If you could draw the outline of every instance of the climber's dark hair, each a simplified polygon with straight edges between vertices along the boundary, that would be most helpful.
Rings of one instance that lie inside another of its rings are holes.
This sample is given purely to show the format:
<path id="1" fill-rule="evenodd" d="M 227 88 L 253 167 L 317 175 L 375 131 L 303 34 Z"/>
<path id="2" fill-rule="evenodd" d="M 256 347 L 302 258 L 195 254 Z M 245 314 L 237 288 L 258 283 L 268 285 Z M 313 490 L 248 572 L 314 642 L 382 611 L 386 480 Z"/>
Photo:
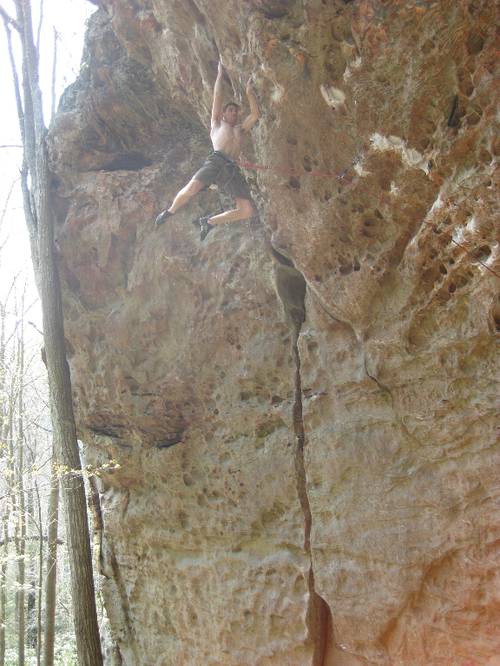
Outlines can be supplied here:
<path id="1" fill-rule="evenodd" d="M 234 102 L 228 102 L 223 106 L 222 110 L 223 114 L 229 107 L 234 107 L 239 110 L 241 106 Z"/>

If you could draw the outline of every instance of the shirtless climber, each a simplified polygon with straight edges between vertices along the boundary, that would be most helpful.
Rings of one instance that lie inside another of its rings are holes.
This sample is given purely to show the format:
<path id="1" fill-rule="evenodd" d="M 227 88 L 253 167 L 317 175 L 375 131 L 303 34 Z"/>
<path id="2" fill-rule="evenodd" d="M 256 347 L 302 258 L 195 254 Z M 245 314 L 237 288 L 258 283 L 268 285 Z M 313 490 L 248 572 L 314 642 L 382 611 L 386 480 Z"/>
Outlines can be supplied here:
<path id="1" fill-rule="evenodd" d="M 159 214 L 155 221 L 155 225 L 160 225 L 181 208 L 196 194 L 213 183 L 218 185 L 234 198 L 236 206 L 233 210 L 210 216 L 204 216 L 199 219 L 200 231 L 200 240 L 204 240 L 207 235 L 216 225 L 248 219 L 254 214 L 254 207 L 248 185 L 235 161 L 239 157 L 243 132 L 248 132 L 255 124 L 260 116 L 256 98 L 251 86 L 251 79 L 247 81 L 246 92 L 250 107 L 250 115 L 239 125 L 239 105 L 233 102 L 222 105 L 223 64 L 219 61 L 217 78 L 215 83 L 212 110 L 210 135 L 214 150 L 208 157 L 186 186 L 177 193 L 170 207 Z"/>

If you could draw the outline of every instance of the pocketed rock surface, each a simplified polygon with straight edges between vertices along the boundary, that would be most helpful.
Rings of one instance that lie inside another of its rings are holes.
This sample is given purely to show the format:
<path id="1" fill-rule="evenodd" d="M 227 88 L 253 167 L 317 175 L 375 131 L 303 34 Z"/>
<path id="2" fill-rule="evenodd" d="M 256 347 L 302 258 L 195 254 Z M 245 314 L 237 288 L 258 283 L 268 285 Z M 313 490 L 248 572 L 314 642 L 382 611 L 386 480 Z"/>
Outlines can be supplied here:
<path id="1" fill-rule="evenodd" d="M 500 146 L 495 118 L 499 95 L 494 84 L 496 8 L 490 0 L 333 0 L 329 2 L 291 0 L 103 0 L 90 22 L 81 76 L 66 92 L 49 135 L 57 224 L 57 252 L 63 285 L 67 343 L 79 430 L 89 465 L 99 467 L 96 540 L 105 601 L 116 646 L 109 662 L 129 666 L 425 666 L 495 666 L 500 652 L 500 565 L 499 450 L 495 436 L 498 366 L 494 340 L 500 326 L 497 161 Z M 255 219 L 217 229 L 201 244 L 191 219 L 229 204 L 219 191 L 207 190 L 158 230 L 152 222 L 207 156 L 211 97 L 220 53 L 226 68 L 225 97 L 239 101 L 250 73 L 263 115 L 245 145 L 245 158 L 266 168 L 246 171 L 259 212 Z"/>

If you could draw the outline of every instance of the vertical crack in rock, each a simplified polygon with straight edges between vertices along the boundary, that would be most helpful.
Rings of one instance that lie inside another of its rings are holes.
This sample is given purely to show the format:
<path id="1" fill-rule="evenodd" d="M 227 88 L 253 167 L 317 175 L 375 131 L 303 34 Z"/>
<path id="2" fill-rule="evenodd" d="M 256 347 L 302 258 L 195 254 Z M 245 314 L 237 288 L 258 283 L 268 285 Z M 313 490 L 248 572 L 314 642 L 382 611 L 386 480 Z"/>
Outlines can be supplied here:
<path id="1" fill-rule="evenodd" d="M 97 483 L 95 477 L 91 475 L 89 477 L 89 506 L 92 515 L 94 535 L 94 548 L 99 572 L 104 578 L 113 580 L 117 590 L 120 600 L 124 623 L 128 637 L 127 644 L 131 646 L 136 663 L 139 663 L 139 655 L 133 627 L 130 615 L 128 598 L 116 556 L 110 543 L 105 544 L 109 559 L 109 565 L 111 569 L 111 575 L 107 569 L 103 540 L 104 532 L 104 521 Z M 118 641 L 113 636 L 113 656 L 116 664 L 123 664 L 123 659 Z"/>
<path id="2" fill-rule="evenodd" d="M 294 459 L 298 494 L 304 516 L 304 546 L 310 561 L 308 582 L 309 592 L 309 605 L 306 620 L 310 638 L 314 646 L 312 666 L 323 666 L 326 662 L 331 626 L 331 613 L 328 604 L 315 590 L 313 565 L 310 539 L 312 520 L 311 510 L 307 490 L 307 483 L 304 458 L 305 438 L 302 403 L 301 368 L 298 341 L 302 325 L 305 320 L 305 304 L 306 282 L 302 274 L 295 267 L 292 261 L 274 249 L 273 254 L 276 261 L 276 283 L 278 294 L 283 304 L 292 333 L 292 354 L 295 366 L 295 386 L 293 412 L 293 420 L 296 443 L 294 451 Z"/>
<path id="3" fill-rule="evenodd" d="M 331 613 L 328 604 L 315 590 L 314 577 L 310 537 L 312 518 L 306 484 L 306 476 L 304 458 L 305 436 L 302 409 L 302 395 L 300 365 L 300 356 L 298 348 L 298 341 L 301 325 L 295 324 L 293 336 L 292 351 L 295 363 L 295 397 L 293 411 L 294 428 L 296 437 L 295 464 L 297 483 L 297 488 L 305 520 L 304 541 L 304 547 L 310 559 L 310 564 L 308 584 L 309 588 L 309 604 L 307 622 L 311 638 L 314 644 L 313 666 L 323 666 L 327 653 L 331 621 Z"/>
<path id="4" fill-rule="evenodd" d="M 129 602 L 125 586 L 114 550 L 110 544 L 108 544 L 109 556 L 109 561 L 113 575 L 113 579 L 119 595 L 123 617 L 125 629 L 128 636 L 127 643 L 131 648 L 134 655 L 135 663 L 140 664 L 139 652 L 132 622 L 130 615 Z"/>

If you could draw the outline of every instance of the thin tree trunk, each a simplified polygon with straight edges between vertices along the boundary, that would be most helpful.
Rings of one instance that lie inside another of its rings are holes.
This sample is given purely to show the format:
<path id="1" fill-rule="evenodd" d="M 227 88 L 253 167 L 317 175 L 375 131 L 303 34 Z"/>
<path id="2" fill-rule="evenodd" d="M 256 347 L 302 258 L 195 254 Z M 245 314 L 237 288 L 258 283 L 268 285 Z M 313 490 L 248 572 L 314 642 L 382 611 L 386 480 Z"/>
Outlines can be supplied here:
<path id="1" fill-rule="evenodd" d="M 26 643 L 31 649 L 36 649 L 37 645 L 37 622 L 36 618 L 37 610 L 37 576 L 36 561 L 34 558 L 30 560 L 29 573 L 29 588 L 27 591 L 27 603 L 26 607 L 27 615 Z"/>
<path id="2" fill-rule="evenodd" d="M 15 485 L 15 475 L 16 477 L 13 437 L 14 439 L 13 427 L 15 400 L 15 379 L 16 373 L 13 374 L 10 385 L 10 390 L 7 408 L 7 418 L 4 427 L 4 434 L 8 452 L 7 461 L 7 476 L 9 487 L 9 502 L 10 516 L 14 524 L 14 543 L 17 555 L 17 523 L 16 519 L 17 511 L 17 501 Z M 9 518 L 7 518 L 4 535 L 5 543 L 9 544 Z M 16 618 L 17 616 L 17 596 L 16 598 Z"/>
<path id="3" fill-rule="evenodd" d="M 58 284 L 54 278 L 55 269 L 54 265 L 45 273 L 44 266 L 46 260 L 53 263 L 53 258 L 47 251 L 47 238 L 40 245 L 40 251 L 42 275 L 40 279 L 44 327 L 44 335 L 54 416 L 53 420 L 55 436 L 59 443 L 57 455 L 68 472 L 63 476 L 61 483 L 64 502 L 67 538 L 68 544 L 76 640 L 80 666 L 101 666 L 102 658 L 95 600 L 95 595 L 84 483 L 82 476 L 72 407 L 69 371 L 64 353 L 64 338 L 61 328 L 53 321 L 55 313 L 59 320 L 61 304 Z"/>
<path id="4" fill-rule="evenodd" d="M 69 554 L 77 649 L 81 666 L 100 666 L 102 658 L 97 619 L 85 489 L 81 469 L 73 410 L 70 376 L 66 358 L 60 286 L 53 251 L 53 228 L 48 198 L 49 182 L 45 142 L 41 141 L 38 152 L 38 170 L 39 184 L 38 198 L 40 295 L 42 303 L 44 338 L 50 389 L 52 398 L 54 431 L 58 447 L 59 459 L 68 471 L 62 481 Z"/>
<path id="5" fill-rule="evenodd" d="M 6 308 L 4 303 L 0 303 L 0 440 L 4 445 L 5 441 L 7 404 L 5 399 L 6 377 L 5 348 L 5 330 Z M 0 448 L 0 458 L 4 456 L 4 451 Z"/>
<path id="6" fill-rule="evenodd" d="M 33 649 L 36 649 L 37 643 L 37 601 L 38 573 L 36 565 L 37 561 L 35 557 L 29 554 L 29 548 L 26 559 L 28 575 L 26 589 L 26 645 Z M 34 492 L 35 482 L 29 470 L 30 466 L 28 458 L 30 448 L 26 440 L 25 462 L 28 469 L 28 489 L 25 488 L 26 500 L 26 520 L 27 532 L 33 529 L 33 525 L 39 528 L 35 519 L 35 497 Z M 34 540 L 33 535 L 27 535 L 25 540 L 26 548 L 29 541 Z M 38 535 L 34 537 L 36 539 Z"/>
<path id="7" fill-rule="evenodd" d="M 51 489 L 48 513 L 48 547 L 46 573 L 45 602 L 45 625 L 44 658 L 43 662 L 44 666 L 53 666 L 54 660 L 55 621 L 56 599 L 57 557 L 58 510 L 59 496 L 59 484 L 55 467 L 53 463 L 51 475 Z"/>
<path id="8" fill-rule="evenodd" d="M 8 517 L 7 509 L 2 516 L 2 531 L 4 544 L 1 555 L 2 560 L 0 570 L 0 666 L 5 666 L 5 636 L 6 608 L 6 581 L 7 565 L 9 550 Z"/>
<path id="9" fill-rule="evenodd" d="M 40 666 L 41 662 L 42 636 L 42 598 L 43 576 L 43 533 L 42 510 L 41 499 L 37 482 L 35 482 L 35 489 L 37 501 L 38 515 L 39 542 L 38 563 L 38 575 L 37 598 L 37 615 L 36 638 L 36 650 L 37 666 Z"/>
<path id="10" fill-rule="evenodd" d="M 39 540 L 42 536 L 42 541 L 38 543 L 43 545 L 43 530 L 37 517 L 41 514 L 39 504 L 34 504 L 40 497 L 36 495 L 37 487 L 36 478 L 31 474 L 36 460 L 36 440 L 31 443 L 28 432 L 24 438 L 24 451 L 26 483 L 24 489 L 26 500 L 26 534 L 25 542 L 27 551 L 26 562 L 29 580 L 26 586 L 26 645 L 30 648 L 36 650 L 38 638 L 37 625 L 37 592 L 39 588 L 39 565 L 37 568 L 37 559 L 28 547 L 28 542 Z M 35 510 L 39 515 L 35 518 Z M 36 528 L 36 535 L 32 532 Z"/>
<path id="11" fill-rule="evenodd" d="M 3 547 L 0 553 L 0 660 L 0 666 L 5 666 L 5 633 L 6 610 L 6 577 L 9 545 L 8 522 L 8 508 L 4 502 L 1 519 L 1 534 L 3 537 Z M 0 302 L 0 443 L 5 444 L 7 436 L 7 416 L 8 407 L 5 398 L 5 320 L 6 312 L 4 304 Z M 4 452 L 0 451 L 0 456 L 4 457 Z"/>
<path id="12" fill-rule="evenodd" d="M 23 85 L 24 103 L 20 119 L 24 148 L 25 163 L 31 177 L 32 196 L 24 197 L 25 215 L 30 231 L 35 223 L 37 235 L 33 260 L 42 306 L 45 349 L 51 398 L 54 435 L 57 443 L 58 459 L 68 470 L 62 483 L 68 541 L 76 642 L 80 666 L 102 666 L 102 658 L 97 617 L 84 482 L 82 477 L 72 400 L 70 376 L 66 357 L 60 284 L 54 254 L 53 231 L 53 214 L 50 203 L 50 183 L 41 92 L 38 77 L 38 57 L 33 38 L 30 0 L 15 0 L 17 11 L 17 23 L 21 28 L 23 67 Z"/>
<path id="13" fill-rule="evenodd" d="M 2 409 L 4 414 L 1 434 L 7 450 L 6 461 L 6 472 L 5 476 L 7 495 L 8 500 L 4 506 L 3 539 L 5 560 L 2 564 L 2 576 L 4 580 L 2 602 L 4 610 L 3 617 L 6 621 L 7 603 L 5 586 L 8 568 L 9 543 L 13 542 L 17 553 L 17 532 L 18 528 L 17 521 L 16 469 L 14 438 L 14 425 L 16 394 L 16 381 L 19 374 L 19 358 L 16 358 L 14 371 L 11 376 L 8 390 L 5 375 L 3 379 L 3 390 L 2 394 L 3 400 Z M 5 626 L 3 626 L 2 637 L 1 666 L 5 664 Z M 9 522 L 13 527 L 13 539 L 9 533 Z M 17 595 L 15 601 L 15 609 L 17 619 Z M 5 345 L 5 336 L 2 344 Z M 3 360 L 5 361 L 5 354 Z"/>
<path id="14" fill-rule="evenodd" d="M 18 495 L 18 514 L 17 519 L 18 523 L 17 538 L 18 577 L 17 581 L 18 585 L 17 599 L 18 621 L 18 666 L 25 666 L 26 623 L 25 604 L 26 560 L 26 514 L 24 484 L 24 407 L 23 387 L 25 379 L 24 374 L 24 344 L 23 333 L 24 301 L 23 297 L 21 313 L 21 329 L 18 344 L 19 365 L 18 410 L 17 452 L 18 458 L 16 480 L 16 484 Z"/>

